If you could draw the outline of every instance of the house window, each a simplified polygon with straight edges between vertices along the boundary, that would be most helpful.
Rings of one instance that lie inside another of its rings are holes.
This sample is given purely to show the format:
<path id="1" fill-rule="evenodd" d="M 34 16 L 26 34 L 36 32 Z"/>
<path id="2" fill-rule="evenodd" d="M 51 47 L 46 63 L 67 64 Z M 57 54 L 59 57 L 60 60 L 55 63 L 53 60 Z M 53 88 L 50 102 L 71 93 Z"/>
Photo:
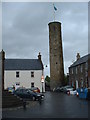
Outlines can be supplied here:
<path id="1" fill-rule="evenodd" d="M 20 82 L 16 82 L 15 85 L 15 89 L 19 88 L 20 86 Z"/>
<path id="2" fill-rule="evenodd" d="M 76 80 L 76 90 L 78 87 L 78 80 Z"/>
<path id="3" fill-rule="evenodd" d="M 80 68 L 81 68 L 81 74 L 83 71 L 82 64 Z"/>
<path id="4" fill-rule="evenodd" d="M 72 80 L 72 86 L 74 86 L 74 82 Z"/>
<path id="5" fill-rule="evenodd" d="M 16 72 L 16 78 L 19 78 L 19 72 Z"/>
<path id="6" fill-rule="evenodd" d="M 88 77 L 88 72 L 86 70 L 85 73 L 86 77 Z"/>
<path id="7" fill-rule="evenodd" d="M 31 72 L 31 77 L 34 77 L 34 72 Z"/>
<path id="8" fill-rule="evenodd" d="M 71 72 L 73 75 L 73 69 L 72 67 Z"/>
<path id="9" fill-rule="evenodd" d="M 16 85 L 19 86 L 20 86 L 20 82 L 16 82 Z"/>
<path id="10" fill-rule="evenodd" d="M 81 87 L 83 87 L 83 80 L 81 78 Z"/>
<path id="11" fill-rule="evenodd" d="M 77 73 L 77 66 L 76 68 L 76 75 Z"/>
<path id="12" fill-rule="evenodd" d="M 85 69 L 88 70 L 88 63 L 86 61 L 85 65 Z"/>
<path id="13" fill-rule="evenodd" d="M 31 85 L 31 87 L 34 87 L 34 82 L 32 82 Z"/>

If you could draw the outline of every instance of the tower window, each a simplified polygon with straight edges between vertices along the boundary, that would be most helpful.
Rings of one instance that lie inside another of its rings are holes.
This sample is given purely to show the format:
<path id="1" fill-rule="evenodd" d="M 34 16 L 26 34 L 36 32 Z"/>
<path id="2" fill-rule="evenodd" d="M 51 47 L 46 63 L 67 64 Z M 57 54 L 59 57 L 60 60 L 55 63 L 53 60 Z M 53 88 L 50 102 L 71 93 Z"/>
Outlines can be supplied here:
<path id="1" fill-rule="evenodd" d="M 57 65 L 57 62 L 56 63 Z"/>
<path id="2" fill-rule="evenodd" d="M 54 32 L 55 30 L 55 25 L 54 27 Z"/>

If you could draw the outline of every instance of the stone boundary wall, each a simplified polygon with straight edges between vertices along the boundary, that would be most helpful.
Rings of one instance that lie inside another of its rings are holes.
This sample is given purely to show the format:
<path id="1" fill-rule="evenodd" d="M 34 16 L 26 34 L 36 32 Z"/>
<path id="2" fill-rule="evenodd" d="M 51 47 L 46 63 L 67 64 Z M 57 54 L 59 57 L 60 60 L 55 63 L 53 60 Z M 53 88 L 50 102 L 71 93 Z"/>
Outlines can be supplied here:
<path id="1" fill-rule="evenodd" d="M 0 51 L 0 120 L 2 117 L 2 53 Z"/>

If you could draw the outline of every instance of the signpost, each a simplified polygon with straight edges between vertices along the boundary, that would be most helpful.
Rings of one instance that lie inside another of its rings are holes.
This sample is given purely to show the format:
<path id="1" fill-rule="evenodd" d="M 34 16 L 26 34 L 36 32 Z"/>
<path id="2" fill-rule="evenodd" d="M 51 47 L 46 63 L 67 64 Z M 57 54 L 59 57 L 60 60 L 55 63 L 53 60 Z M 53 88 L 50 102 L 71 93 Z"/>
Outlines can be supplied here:
<path id="1" fill-rule="evenodd" d="M 43 85 L 44 81 L 44 77 L 43 74 L 41 78 L 42 88 L 42 94 L 43 92 Z"/>

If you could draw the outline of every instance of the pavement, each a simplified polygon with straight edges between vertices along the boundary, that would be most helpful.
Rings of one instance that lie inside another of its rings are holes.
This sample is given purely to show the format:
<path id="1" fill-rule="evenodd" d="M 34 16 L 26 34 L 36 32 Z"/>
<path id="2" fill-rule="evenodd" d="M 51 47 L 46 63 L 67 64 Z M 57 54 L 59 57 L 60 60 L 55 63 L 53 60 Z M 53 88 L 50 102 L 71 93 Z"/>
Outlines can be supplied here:
<path id="1" fill-rule="evenodd" d="M 90 101 L 84 100 L 72 95 L 68 95 L 63 93 L 49 92 L 45 92 L 47 93 L 43 93 L 45 94 L 45 98 L 44 99 L 41 103 L 38 101 L 28 101 L 29 105 L 28 103 L 25 108 L 21 107 L 8 109 L 3 109 L 2 112 L 2 118 L 88 118 L 88 113 L 89 113 L 88 111 L 90 103 Z"/>

